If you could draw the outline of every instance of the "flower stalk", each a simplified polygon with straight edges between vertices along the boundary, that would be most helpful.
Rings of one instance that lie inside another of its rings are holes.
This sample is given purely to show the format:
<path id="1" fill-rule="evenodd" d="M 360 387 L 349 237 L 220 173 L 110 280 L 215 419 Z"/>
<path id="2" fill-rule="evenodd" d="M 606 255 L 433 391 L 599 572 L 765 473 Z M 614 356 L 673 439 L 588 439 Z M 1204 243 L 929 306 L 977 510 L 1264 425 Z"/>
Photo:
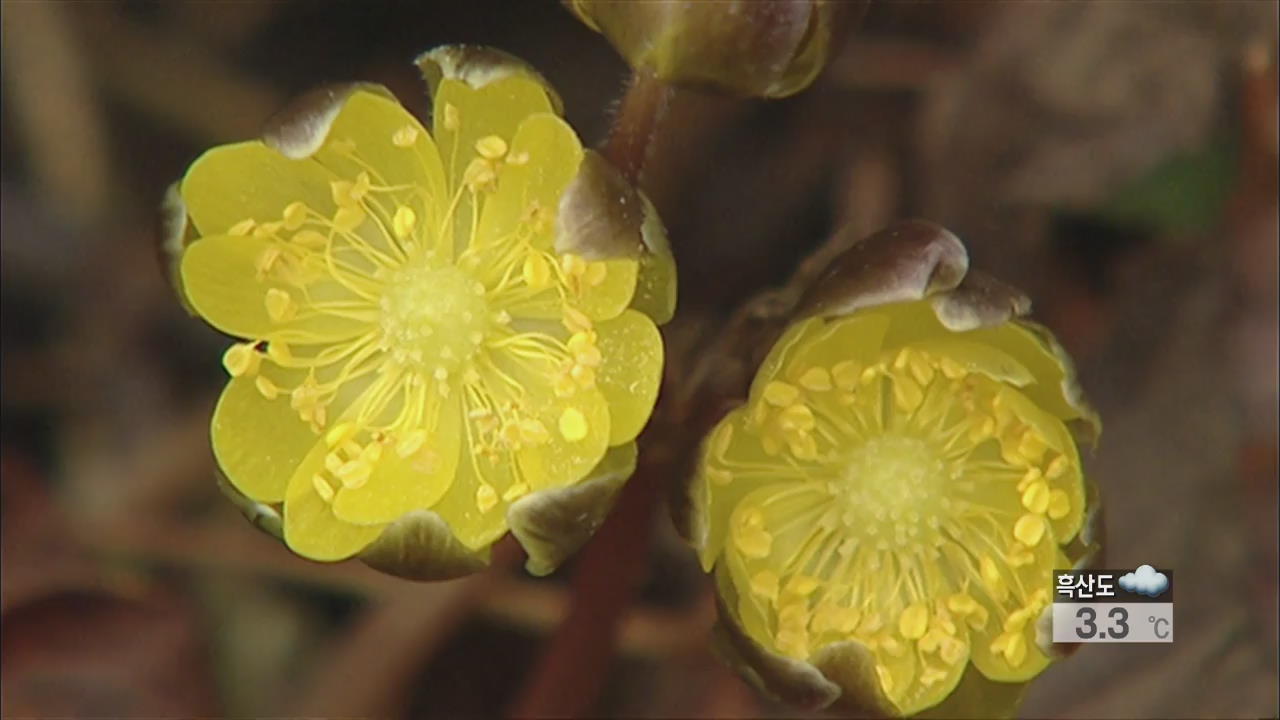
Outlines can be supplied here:
<path id="1" fill-rule="evenodd" d="M 620 102 L 605 143 L 601 149 L 602 154 L 609 159 L 627 181 L 638 187 L 643 177 L 644 169 L 652 154 L 659 127 L 666 116 L 675 90 L 669 85 L 643 69 L 637 69 L 632 73 L 627 89 Z"/>

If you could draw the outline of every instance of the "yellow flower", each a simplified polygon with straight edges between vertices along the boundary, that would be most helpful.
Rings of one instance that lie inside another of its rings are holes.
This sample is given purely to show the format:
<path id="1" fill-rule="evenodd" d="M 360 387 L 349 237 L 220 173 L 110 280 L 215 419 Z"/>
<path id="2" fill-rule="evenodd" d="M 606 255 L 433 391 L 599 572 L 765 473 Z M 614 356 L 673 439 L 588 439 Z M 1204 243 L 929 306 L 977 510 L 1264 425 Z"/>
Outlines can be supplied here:
<path id="1" fill-rule="evenodd" d="M 610 488 L 618 489 L 617 458 L 634 458 L 633 440 L 648 420 L 656 397 L 664 354 L 655 324 L 670 317 L 675 279 L 652 206 L 631 227 L 619 228 L 608 247 L 565 230 L 604 199 L 580 178 L 580 167 L 598 162 L 559 115 L 559 101 L 535 73 L 496 51 L 445 47 L 418 60 L 434 94 L 434 131 L 425 128 L 380 86 L 359 85 L 318 91 L 278 118 L 263 140 L 218 147 L 198 158 L 180 184 L 180 203 L 198 239 L 179 242 L 181 291 L 196 313 L 220 330 L 245 340 L 228 349 L 222 361 L 231 378 L 213 414 L 212 443 L 219 464 L 236 490 L 260 504 L 283 503 L 283 538 L 295 552 L 316 560 L 341 560 L 364 551 L 399 520 L 449 551 L 480 556 L 509 529 L 540 524 L 527 509 L 543 507 L 562 490 L 596 478 L 611 447 Z M 397 536 L 394 553 L 434 562 Z M 543 573 L 563 557 L 539 557 Z M 430 569 L 401 568 L 408 575 L 434 576 Z"/>
<path id="2" fill-rule="evenodd" d="M 768 689 L 785 697 L 787 684 L 763 668 L 816 667 L 809 697 L 826 704 L 840 698 L 892 714 L 913 714 L 939 704 L 956 688 L 970 663 L 988 680 L 1009 684 L 1030 680 L 1051 662 L 1046 638 L 1036 633 L 1051 599 L 1054 568 L 1070 568 L 1093 548 L 1079 538 L 1089 504 L 1075 440 L 1067 424 L 1096 432 L 1097 418 L 1078 398 L 1065 357 L 1043 329 L 1014 317 L 1029 309 L 1025 297 L 990 279 L 967 273 L 967 255 L 955 236 L 929 223 L 909 221 L 868 239 L 847 252 L 802 301 L 796 320 L 773 347 L 751 386 L 747 403 L 729 413 L 709 435 L 693 490 L 695 543 L 705 570 L 715 570 L 726 626 L 750 647 L 737 653 Z"/>

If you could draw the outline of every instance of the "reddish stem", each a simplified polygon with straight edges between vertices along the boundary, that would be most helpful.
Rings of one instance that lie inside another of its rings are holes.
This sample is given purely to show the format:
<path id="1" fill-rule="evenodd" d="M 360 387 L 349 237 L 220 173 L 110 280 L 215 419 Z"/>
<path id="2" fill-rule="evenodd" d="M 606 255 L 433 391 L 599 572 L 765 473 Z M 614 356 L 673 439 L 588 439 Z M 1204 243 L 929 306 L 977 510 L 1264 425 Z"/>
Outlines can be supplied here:
<path id="1" fill-rule="evenodd" d="M 651 154 L 657 129 L 666 115 L 672 93 L 670 86 L 642 71 L 635 71 L 621 101 L 611 129 L 601 151 L 620 171 L 626 179 L 638 187 L 645 166 Z"/>
<path id="2" fill-rule="evenodd" d="M 616 643 L 620 618 L 632 599 L 647 563 L 661 476 L 648 468 L 643 458 L 635 476 L 623 489 L 617 507 L 582 554 L 571 582 L 571 598 L 567 615 L 551 640 L 510 714 L 514 717 L 579 717 L 590 713 L 603 687 Z"/>

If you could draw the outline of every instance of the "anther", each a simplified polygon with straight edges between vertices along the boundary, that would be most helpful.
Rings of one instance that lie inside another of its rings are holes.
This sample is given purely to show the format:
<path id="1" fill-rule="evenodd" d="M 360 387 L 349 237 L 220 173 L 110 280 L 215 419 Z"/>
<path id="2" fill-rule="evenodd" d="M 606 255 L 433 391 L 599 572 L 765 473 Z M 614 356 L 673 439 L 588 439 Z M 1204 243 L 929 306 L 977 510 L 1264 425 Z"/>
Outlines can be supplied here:
<path id="1" fill-rule="evenodd" d="M 805 371 L 801 376 L 798 381 L 802 388 L 815 392 L 824 392 L 832 389 L 832 379 L 831 375 L 825 368 L 819 367 L 812 367 Z"/>
<path id="2" fill-rule="evenodd" d="M 507 153 L 508 147 L 506 142 L 501 137 L 494 135 L 490 135 L 478 139 L 475 143 L 475 150 L 482 157 L 491 160 L 497 160 L 503 157 Z"/>
<path id="3" fill-rule="evenodd" d="M 1018 541 L 1029 547 L 1034 547 L 1040 542 L 1045 533 L 1045 524 L 1043 519 L 1039 514 L 1028 513 L 1021 516 L 1014 524 L 1013 535 Z"/>
<path id="4" fill-rule="evenodd" d="M 772 405 L 779 407 L 788 407 L 799 399 L 799 392 L 796 387 L 787 383 L 780 381 L 772 381 L 765 386 L 763 393 L 765 401 Z"/>
<path id="5" fill-rule="evenodd" d="M 269 400 L 273 400 L 277 398 L 279 394 L 279 389 L 271 380 L 264 376 L 258 376 L 255 380 L 255 386 L 263 397 Z"/>
<path id="6" fill-rule="evenodd" d="M 416 141 L 419 133 L 417 129 L 411 125 L 405 125 L 394 132 L 391 139 L 393 144 L 398 147 L 408 147 L 413 145 Z"/>
<path id="7" fill-rule="evenodd" d="M 333 501 L 335 493 L 331 485 L 321 475 L 317 474 L 312 476 L 312 482 L 313 488 L 324 502 L 329 503 Z"/>
<path id="8" fill-rule="evenodd" d="M 339 207 L 334 216 L 332 221 L 334 226 L 340 230 L 346 232 L 352 232 L 364 222 L 366 216 L 364 210 L 357 206 L 352 206 L 348 207 Z"/>
<path id="9" fill-rule="evenodd" d="M 255 351 L 253 343 L 239 343 L 231 346 L 223 355 L 223 366 L 232 377 L 249 376 L 256 374 L 260 365 L 261 356 Z"/>
<path id="10" fill-rule="evenodd" d="M 496 505 L 499 499 L 496 490 L 490 485 L 486 483 L 481 483 L 477 489 L 475 498 L 477 507 L 482 513 L 486 513 Z"/>
<path id="11" fill-rule="evenodd" d="M 416 215 L 412 209 L 406 206 L 402 205 L 397 208 L 393 217 L 393 231 L 397 238 L 403 239 L 411 233 L 416 223 Z"/>
<path id="12" fill-rule="evenodd" d="M 560 416 L 558 423 L 560 434 L 567 440 L 571 442 L 580 441 L 587 436 L 589 428 L 585 417 L 579 409 L 570 407 L 565 409 Z"/>
<path id="13" fill-rule="evenodd" d="M 522 277 L 526 285 L 535 290 L 545 288 L 550 281 L 551 273 L 549 265 L 544 256 L 537 252 L 532 252 L 525 258 L 522 268 Z"/>
<path id="14" fill-rule="evenodd" d="M 1051 519 L 1057 520 L 1066 517 L 1070 511 L 1070 501 L 1066 492 L 1060 489 L 1053 489 L 1049 494 L 1047 509 L 1048 515 Z"/>
<path id="15" fill-rule="evenodd" d="M 296 315 L 296 306 L 288 292 L 277 288 L 269 288 L 265 294 L 264 303 L 269 318 L 275 322 L 280 323 L 290 320 Z"/>

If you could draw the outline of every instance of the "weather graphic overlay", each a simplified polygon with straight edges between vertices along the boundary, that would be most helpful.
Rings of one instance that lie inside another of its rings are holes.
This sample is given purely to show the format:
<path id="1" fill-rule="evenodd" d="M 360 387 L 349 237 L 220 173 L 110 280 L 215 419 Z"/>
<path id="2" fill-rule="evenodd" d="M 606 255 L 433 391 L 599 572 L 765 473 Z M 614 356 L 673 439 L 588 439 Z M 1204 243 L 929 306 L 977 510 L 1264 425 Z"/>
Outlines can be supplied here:
<path id="1" fill-rule="evenodd" d="M 1052 609 L 1052 631 L 1054 643 L 1169 643 L 1173 641 L 1173 574 L 1171 570 L 1159 570 L 1148 564 L 1143 564 L 1132 570 L 1076 570 L 1055 572 L 1054 599 Z"/>

